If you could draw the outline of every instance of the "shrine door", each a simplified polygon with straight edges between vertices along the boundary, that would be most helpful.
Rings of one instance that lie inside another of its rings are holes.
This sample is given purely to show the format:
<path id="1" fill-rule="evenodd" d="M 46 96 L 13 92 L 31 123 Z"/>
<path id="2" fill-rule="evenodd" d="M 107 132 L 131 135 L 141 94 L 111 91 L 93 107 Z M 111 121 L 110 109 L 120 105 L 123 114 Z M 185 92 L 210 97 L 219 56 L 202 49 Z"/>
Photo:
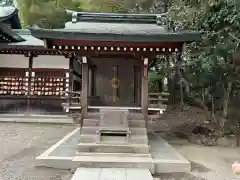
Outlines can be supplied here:
<path id="1" fill-rule="evenodd" d="M 141 91 L 140 86 L 141 82 L 140 81 L 140 68 L 136 67 L 137 61 L 129 59 L 109 58 L 110 59 L 94 59 L 93 62 L 96 67 L 96 80 L 95 84 L 96 92 L 96 96 L 98 96 L 101 101 L 102 105 L 109 106 L 136 106 L 140 101 L 139 97 Z"/>

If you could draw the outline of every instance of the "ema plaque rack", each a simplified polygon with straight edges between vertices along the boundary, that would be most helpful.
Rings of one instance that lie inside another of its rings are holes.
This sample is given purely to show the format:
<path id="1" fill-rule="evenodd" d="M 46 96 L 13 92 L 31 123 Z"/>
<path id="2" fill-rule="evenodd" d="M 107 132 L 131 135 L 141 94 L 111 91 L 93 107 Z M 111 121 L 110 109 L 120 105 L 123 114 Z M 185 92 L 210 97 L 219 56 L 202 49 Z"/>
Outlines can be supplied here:
<path id="1" fill-rule="evenodd" d="M 1 69 L 0 76 L 0 95 L 9 96 L 15 95 L 22 96 L 27 95 L 27 92 L 28 78 L 25 73 L 26 71 L 25 69 L 21 69 L 3 68 L 5 69 Z"/>
<path id="2" fill-rule="evenodd" d="M 41 96 L 67 96 L 67 93 L 64 93 L 64 91 L 68 91 L 69 85 L 69 75 L 67 72 L 63 71 L 57 71 L 59 70 L 53 71 L 47 71 L 41 70 L 43 71 L 34 71 L 32 72 L 31 83 L 31 90 L 30 95 Z"/>

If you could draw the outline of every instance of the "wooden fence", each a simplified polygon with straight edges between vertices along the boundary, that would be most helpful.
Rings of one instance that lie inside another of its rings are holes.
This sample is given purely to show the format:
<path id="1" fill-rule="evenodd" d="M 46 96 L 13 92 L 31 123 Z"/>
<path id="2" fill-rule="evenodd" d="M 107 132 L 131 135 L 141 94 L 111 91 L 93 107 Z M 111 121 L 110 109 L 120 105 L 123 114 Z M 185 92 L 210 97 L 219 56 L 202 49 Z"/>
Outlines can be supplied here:
<path id="1" fill-rule="evenodd" d="M 161 108 L 165 105 L 167 104 L 168 100 L 169 93 L 167 92 L 160 92 L 158 93 L 149 93 L 148 95 L 149 107 L 154 108 Z"/>

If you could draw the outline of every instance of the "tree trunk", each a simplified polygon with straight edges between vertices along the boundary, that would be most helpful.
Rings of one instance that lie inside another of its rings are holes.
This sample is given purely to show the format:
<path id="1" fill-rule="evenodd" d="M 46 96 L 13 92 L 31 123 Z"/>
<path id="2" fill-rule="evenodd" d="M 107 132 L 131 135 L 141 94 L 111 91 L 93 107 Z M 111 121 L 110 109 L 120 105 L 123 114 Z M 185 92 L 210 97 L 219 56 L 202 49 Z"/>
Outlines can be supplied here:
<path id="1" fill-rule="evenodd" d="M 228 84 L 227 91 L 225 91 L 224 95 L 223 110 L 223 117 L 226 118 L 227 118 L 228 114 L 228 108 L 230 96 L 230 94 L 232 90 L 232 82 L 229 82 Z"/>
<path id="2" fill-rule="evenodd" d="M 219 125 L 220 125 L 218 120 L 216 119 L 215 112 L 215 99 L 214 95 L 212 95 L 211 102 L 212 105 L 210 106 L 212 106 L 211 111 L 211 116 L 213 121 Z"/>
<path id="3" fill-rule="evenodd" d="M 167 12 L 168 10 L 169 0 L 163 0 L 164 6 L 164 12 Z"/>
<path id="4" fill-rule="evenodd" d="M 172 79 L 168 78 L 168 84 L 169 98 L 168 104 L 170 105 L 174 105 L 175 103 L 175 96 L 174 87 Z"/>
<path id="5" fill-rule="evenodd" d="M 240 121 L 239 118 L 236 124 L 236 144 L 238 148 L 240 144 Z"/>
<path id="6" fill-rule="evenodd" d="M 202 96 L 201 94 L 202 98 L 200 104 L 203 108 L 205 116 L 207 121 L 211 121 L 212 119 L 209 113 L 209 109 L 208 108 L 205 104 L 205 88 L 201 90 L 203 91 L 201 92 Z"/>
<path id="7" fill-rule="evenodd" d="M 181 102 L 180 103 L 181 111 L 183 111 L 184 105 L 184 99 L 183 88 L 183 84 L 181 83 L 183 83 L 180 79 L 180 94 Z"/>

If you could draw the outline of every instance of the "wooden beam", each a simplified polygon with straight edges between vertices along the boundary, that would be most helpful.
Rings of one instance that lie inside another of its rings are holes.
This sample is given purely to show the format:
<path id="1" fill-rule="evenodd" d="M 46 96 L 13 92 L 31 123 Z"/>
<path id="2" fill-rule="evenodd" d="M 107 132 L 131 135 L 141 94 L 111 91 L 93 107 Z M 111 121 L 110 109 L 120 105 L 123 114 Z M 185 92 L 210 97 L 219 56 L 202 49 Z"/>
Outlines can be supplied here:
<path id="1" fill-rule="evenodd" d="M 94 41 L 78 40 L 53 40 L 53 44 L 56 45 L 67 45 L 72 46 L 76 45 L 83 46 L 94 46 L 111 47 L 111 46 L 118 47 L 137 47 L 141 48 L 153 47 L 151 48 L 158 47 L 179 47 L 184 43 L 180 42 L 170 42 L 152 43 L 145 43 L 138 42 L 134 43 L 124 42 L 114 42 L 116 41 L 110 42 L 109 41 L 107 42 L 102 41 L 98 42 Z"/>

